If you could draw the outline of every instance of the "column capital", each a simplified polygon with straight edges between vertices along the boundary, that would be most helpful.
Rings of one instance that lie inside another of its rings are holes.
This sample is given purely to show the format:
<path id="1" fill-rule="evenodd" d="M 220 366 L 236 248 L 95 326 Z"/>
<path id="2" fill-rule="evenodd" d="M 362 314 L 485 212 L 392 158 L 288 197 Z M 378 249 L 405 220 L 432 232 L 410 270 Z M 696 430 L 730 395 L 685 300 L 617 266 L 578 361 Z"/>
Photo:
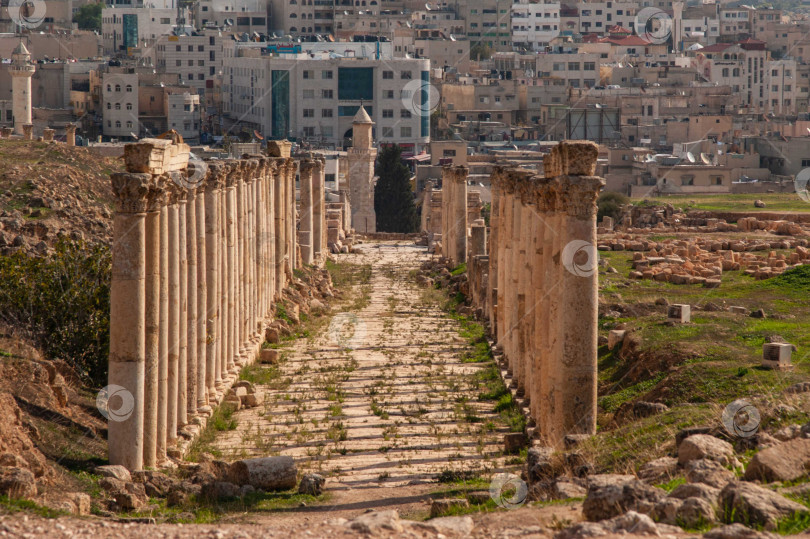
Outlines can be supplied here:
<path id="1" fill-rule="evenodd" d="M 554 181 L 544 177 L 538 176 L 533 184 L 533 198 L 539 212 L 555 212 L 557 209 L 557 186 Z"/>
<path id="2" fill-rule="evenodd" d="M 149 204 L 150 189 L 154 187 L 156 183 L 152 175 L 147 173 L 113 173 L 111 176 L 112 188 L 116 198 L 116 211 L 123 213 L 137 213 L 146 212 Z"/>
<path id="3" fill-rule="evenodd" d="M 530 205 L 535 203 L 535 189 L 534 185 L 538 182 L 538 178 L 528 173 L 524 174 L 519 174 L 515 180 L 515 192 L 523 205 Z"/>
<path id="4" fill-rule="evenodd" d="M 223 163 L 219 162 L 215 162 L 210 165 L 206 177 L 204 185 L 206 192 L 209 192 L 221 189 L 224 185 L 225 181 L 225 177 L 227 174 L 227 169 Z"/>
<path id="5" fill-rule="evenodd" d="M 318 166 L 318 161 L 314 159 L 306 158 L 299 162 L 299 171 L 301 175 L 311 175 Z"/>
<path id="6" fill-rule="evenodd" d="M 466 181 L 469 173 L 469 167 L 462 165 L 445 165 L 442 170 L 442 179 L 452 181 L 459 183 Z"/>
<path id="7" fill-rule="evenodd" d="M 596 171 L 596 165 L 598 154 L 598 144 L 585 140 L 576 141 L 562 141 L 557 145 L 553 147 L 550 153 L 544 156 L 543 163 L 544 174 L 546 178 L 551 178 L 564 175 L 581 176 L 593 176 Z"/>
<path id="8" fill-rule="evenodd" d="M 606 182 L 603 178 L 595 176 L 571 176 L 567 175 L 558 177 L 556 182 L 559 186 L 557 200 L 559 211 L 563 211 L 569 216 L 581 219 L 595 219 L 597 208 L 596 202 L 599 192 Z"/>
<path id="9" fill-rule="evenodd" d="M 250 158 L 245 161 L 245 165 L 246 173 L 243 179 L 246 182 L 253 182 L 257 178 L 259 169 L 261 165 L 259 159 L 254 158 Z"/>

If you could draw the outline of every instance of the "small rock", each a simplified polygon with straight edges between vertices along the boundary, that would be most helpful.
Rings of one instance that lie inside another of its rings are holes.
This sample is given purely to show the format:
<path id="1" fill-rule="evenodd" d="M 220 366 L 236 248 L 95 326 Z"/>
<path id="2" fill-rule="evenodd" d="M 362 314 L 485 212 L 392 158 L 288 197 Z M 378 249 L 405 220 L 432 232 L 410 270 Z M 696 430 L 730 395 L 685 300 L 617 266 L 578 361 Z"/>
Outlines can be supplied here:
<path id="1" fill-rule="evenodd" d="M 639 479 L 643 480 L 649 484 L 656 484 L 666 482 L 676 475 L 678 468 L 678 462 L 676 458 L 672 457 L 662 457 L 647 463 L 640 468 L 638 472 Z"/>
<path id="2" fill-rule="evenodd" d="M 527 442 L 525 434 L 521 433 L 508 433 L 504 435 L 504 446 L 506 454 L 514 454 L 519 453 L 521 449 L 525 447 Z"/>
<path id="3" fill-rule="evenodd" d="M 676 516 L 676 522 L 686 528 L 699 528 L 716 521 L 714 505 L 702 498 L 694 497 L 690 497 L 685 500 L 678 510 Z"/>
<path id="4" fill-rule="evenodd" d="M 692 460 L 705 459 L 714 460 L 724 465 L 731 464 L 734 458 L 734 450 L 730 443 L 706 434 L 697 434 L 688 437 L 682 442 L 678 448 L 678 458 L 679 464 L 684 465 Z"/>
<path id="5" fill-rule="evenodd" d="M 387 511 L 375 511 L 361 515 L 345 524 L 351 529 L 364 534 L 384 534 L 389 535 L 393 532 L 402 532 L 404 528 L 402 523 L 396 510 L 389 510 Z"/>
<path id="6" fill-rule="evenodd" d="M 126 482 L 133 481 L 130 472 L 124 466 L 118 465 L 103 465 L 95 468 L 95 473 L 104 477 L 111 477 Z"/>
<path id="7" fill-rule="evenodd" d="M 755 454 L 747 466 L 744 477 L 748 481 L 758 480 L 766 482 L 781 481 L 792 481 L 805 475 L 810 467 L 810 439 L 798 438 L 762 450 Z"/>
<path id="8" fill-rule="evenodd" d="M 666 497 L 666 492 L 659 488 L 654 487 L 637 480 L 620 484 L 612 484 L 604 486 L 590 486 L 582 508 L 584 517 L 592 522 L 611 518 L 628 511 L 635 511 L 648 514 L 657 503 Z"/>
<path id="9" fill-rule="evenodd" d="M 762 527 L 768 530 L 774 529 L 778 520 L 792 515 L 798 512 L 807 512 L 807 507 L 790 500 L 771 490 L 748 482 L 734 481 L 724 487 L 720 494 L 719 500 L 724 522 L 728 523 L 739 522 L 748 526 Z"/>
<path id="10" fill-rule="evenodd" d="M 259 358 L 260 363 L 265 364 L 277 364 L 279 359 L 280 353 L 277 349 L 264 348 L 260 351 Z"/>
<path id="11" fill-rule="evenodd" d="M 229 482 L 217 481 L 205 484 L 202 488 L 201 493 L 204 498 L 211 501 L 233 498 L 238 498 L 240 495 L 240 490 L 238 486 Z"/>
<path id="12" fill-rule="evenodd" d="M 669 495 L 669 497 L 684 500 L 688 498 L 702 498 L 713 505 L 717 504 L 720 489 L 703 483 L 688 483 L 677 486 Z"/>
<path id="13" fill-rule="evenodd" d="M 734 472 L 726 468 L 718 462 L 704 459 L 690 461 L 685 467 L 686 477 L 688 482 L 693 483 L 703 483 L 718 488 L 724 487 L 727 483 L 735 478 Z"/>
<path id="14" fill-rule="evenodd" d="M 758 531 L 747 527 L 742 524 L 736 523 L 712 529 L 703 535 L 703 539 L 774 539 L 779 536 L 766 532 Z"/>
<path id="15" fill-rule="evenodd" d="M 766 207 L 766 206 L 765 202 L 759 199 L 758 199 L 754 201 L 754 207 L 758 208 L 762 208 Z"/>
<path id="16" fill-rule="evenodd" d="M 683 500 L 676 498 L 669 497 L 662 500 L 655 505 L 650 513 L 651 518 L 656 522 L 667 523 L 665 524 L 675 525 L 678 511 L 683 504 Z"/>
<path id="17" fill-rule="evenodd" d="M 325 481 L 325 479 L 322 475 L 314 473 L 304 474 L 300 482 L 298 492 L 301 494 L 306 494 L 314 496 L 318 496 L 322 494 Z"/>
<path id="18" fill-rule="evenodd" d="M 608 520 L 596 523 L 592 522 L 584 522 L 576 524 L 554 535 L 554 539 L 578 539 L 583 537 L 631 535 L 640 535 L 661 536 L 659 529 L 649 516 L 632 511 L 625 513 Z"/>
<path id="19" fill-rule="evenodd" d="M 16 467 L 7 467 L 5 468 L 0 468 L 0 495 L 4 495 L 10 498 L 30 498 L 37 495 L 37 487 L 34 474 L 28 469 Z"/>
<path id="20" fill-rule="evenodd" d="M 763 319 L 761 318 L 766 318 L 765 310 L 761 308 L 751 312 L 748 317 L 754 318 L 758 318 Z"/>

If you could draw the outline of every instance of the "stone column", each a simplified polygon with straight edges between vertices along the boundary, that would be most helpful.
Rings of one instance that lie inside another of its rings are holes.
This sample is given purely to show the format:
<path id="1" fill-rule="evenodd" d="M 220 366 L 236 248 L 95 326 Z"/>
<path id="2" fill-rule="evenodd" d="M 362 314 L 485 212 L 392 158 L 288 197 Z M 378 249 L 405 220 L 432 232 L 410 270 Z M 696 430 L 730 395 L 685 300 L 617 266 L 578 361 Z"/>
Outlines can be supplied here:
<path id="1" fill-rule="evenodd" d="M 508 353 L 511 336 L 511 318 L 510 314 L 511 300 L 511 277 L 508 272 L 511 266 L 513 235 L 512 237 L 513 216 L 514 180 L 506 171 L 501 178 L 501 202 L 502 206 L 501 219 L 502 226 L 500 236 L 502 246 L 498 266 L 504 270 L 498 273 L 498 301 L 498 343 L 506 355 Z"/>
<path id="2" fill-rule="evenodd" d="M 33 140 L 33 124 L 25 124 L 22 126 L 23 130 L 23 139 L 26 140 Z"/>
<path id="3" fill-rule="evenodd" d="M 274 252 L 275 258 L 275 290 L 274 299 L 277 301 L 281 299 L 284 283 L 283 275 L 284 271 L 285 241 L 284 208 L 284 192 L 285 160 L 276 159 L 275 162 L 275 175 L 273 179 L 274 218 L 275 246 Z"/>
<path id="4" fill-rule="evenodd" d="M 66 146 L 75 146 L 76 140 L 76 125 L 69 124 L 65 127 L 66 131 Z"/>
<path id="5" fill-rule="evenodd" d="M 266 296 L 263 316 L 268 317 L 272 308 L 276 292 L 277 228 L 276 216 L 277 206 L 275 197 L 277 181 L 277 163 L 269 159 L 266 166 L 266 176 L 263 191 L 266 198 L 265 227 L 265 236 L 263 240 L 266 250 L 267 281 L 265 291 Z"/>
<path id="6" fill-rule="evenodd" d="M 219 266 L 220 224 L 219 201 L 224 179 L 224 165 L 220 164 L 211 165 L 212 172 L 206 185 L 205 194 L 204 222 L 205 230 L 206 278 L 206 312 L 205 316 L 206 324 L 206 384 L 209 403 L 216 400 L 217 365 L 219 360 L 219 342 L 221 338 L 219 331 L 220 304 L 219 287 Z"/>
<path id="7" fill-rule="evenodd" d="M 545 190 L 547 182 L 542 178 L 537 178 L 533 183 L 534 205 L 538 213 L 534 216 L 532 230 L 533 246 L 529 254 L 529 260 L 533 267 L 531 285 L 534 294 L 535 314 L 532 318 L 534 326 L 529 329 L 532 333 L 533 348 L 531 354 L 532 367 L 531 372 L 531 415 L 535 422 L 537 428 L 535 432 L 541 435 L 543 427 L 542 409 L 548 386 L 547 345 L 549 320 L 548 315 L 548 306 L 549 292 L 556 283 L 550 282 L 547 287 L 545 279 L 547 261 L 545 257 L 547 238 L 551 242 L 550 235 L 554 230 L 551 226 L 549 215 L 550 207 Z"/>
<path id="8" fill-rule="evenodd" d="M 288 254 L 286 271 L 288 282 L 292 282 L 293 276 L 293 271 L 296 267 L 297 239 L 296 230 L 297 216 L 295 198 L 295 179 L 297 164 L 293 159 L 288 159 L 287 192 L 287 228 Z"/>
<path id="9" fill-rule="evenodd" d="M 167 203 L 161 208 L 160 221 L 160 264 L 159 351 L 158 391 L 158 423 L 157 458 L 158 462 L 166 461 L 167 443 L 169 357 L 169 211 L 168 204 L 171 204 L 171 190 L 167 185 Z"/>
<path id="10" fill-rule="evenodd" d="M 246 245 L 247 229 L 246 225 L 248 180 L 247 176 L 249 168 L 244 160 L 239 165 L 239 172 L 235 184 L 236 188 L 234 206 L 234 226 L 232 232 L 234 239 L 234 253 L 235 257 L 233 269 L 230 273 L 230 277 L 233 284 L 234 295 L 233 300 L 234 308 L 231 325 L 233 335 L 231 348 L 232 352 L 228 367 L 229 373 L 235 374 L 242 359 L 241 355 L 244 350 L 244 318 L 246 314 L 245 307 L 245 286 L 248 280 L 249 268 L 246 264 Z"/>
<path id="11" fill-rule="evenodd" d="M 179 375 L 180 323 L 180 266 L 179 231 L 179 205 L 176 200 L 168 207 L 168 238 L 169 242 L 168 257 L 169 284 L 168 293 L 168 338 L 169 342 L 168 357 L 168 393 L 167 416 L 167 446 L 172 446 L 176 442 L 177 434 Z"/>
<path id="12" fill-rule="evenodd" d="M 209 414 L 213 411 L 208 404 L 208 387 L 207 383 L 208 361 L 207 355 L 208 341 L 208 320 L 209 316 L 207 295 L 208 281 L 208 270 L 207 266 L 209 258 L 206 247 L 206 194 L 208 182 L 212 181 L 212 172 L 209 168 L 204 181 L 197 189 L 196 198 L 196 225 L 197 263 L 197 328 L 196 332 L 197 338 L 197 411 L 202 414 Z"/>
<path id="13" fill-rule="evenodd" d="M 309 159 L 302 160 L 299 167 L 300 203 L 300 210 L 298 235 L 302 258 L 303 265 L 311 265 L 313 262 L 313 214 L 312 210 L 313 202 L 313 177 L 316 167 L 316 161 Z"/>
<path id="14" fill-rule="evenodd" d="M 132 470 L 140 470 L 143 466 L 144 385 L 146 350 L 145 308 L 146 304 L 146 228 L 147 195 L 152 178 L 150 174 L 115 173 L 111 175 L 112 187 L 117 199 L 117 209 L 114 219 L 114 237 L 112 255 L 112 268 L 110 326 L 110 349 L 108 382 L 110 386 L 120 386 L 121 390 L 111 393 L 108 408 L 111 412 L 108 419 L 109 461 L 113 464 L 122 465 Z"/>
<path id="15" fill-rule="evenodd" d="M 197 243 L 196 220 L 196 185 L 191 185 L 188 190 L 188 200 L 186 206 L 186 251 L 187 255 L 186 298 L 187 316 L 186 320 L 187 328 L 186 338 L 187 346 L 186 399 L 187 420 L 196 415 L 197 411 L 198 342 L 197 335 L 197 318 L 198 314 L 197 299 L 198 278 L 197 271 Z"/>
<path id="16" fill-rule="evenodd" d="M 519 296 L 521 295 L 519 279 L 523 246 L 521 240 L 524 234 L 522 227 L 522 206 L 518 186 L 518 182 L 523 180 L 523 176 L 514 172 L 515 189 L 511 197 L 512 210 L 511 215 L 512 219 L 510 239 L 511 248 L 508 263 L 509 269 L 507 287 L 509 294 L 506 298 L 506 305 L 509 309 L 509 322 L 508 329 L 509 333 L 507 353 L 507 357 L 513 376 L 512 385 L 518 388 L 518 396 L 522 396 L 524 392 L 520 352 L 521 346 L 519 326 L 522 315 L 520 309 L 522 301 Z"/>
<path id="17" fill-rule="evenodd" d="M 541 378 L 541 390 L 543 394 L 543 401 L 540 419 L 541 434 L 546 443 L 553 444 L 564 436 L 559 429 L 556 419 L 560 405 L 560 380 L 557 365 L 559 357 L 562 353 L 562 344 L 558 329 L 560 324 L 559 317 L 561 286 L 560 264 L 561 236 L 558 195 L 559 186 L 557 182 L 547 180 L 542 194 L 547 200 L 547 216 L 546 220 L 549 224 L 544 234 L 544 291 L 547 322 L 543 339 L 545 352 L 541 358 L 541 370 L 545 371 L 545 375 Z"/>
<path id="18" fill-rule="evenodd" d="M 453 211 L 452 209 L 453 222 L 451 225 L 454 231 L 454 242 L 452 256 L 456 264 L 466 263 L 467 259 L 467 228 L 468 224 L 467 201 L 467 180 L 469 169 L 463 166 L 453 167 L 455 169 L 451 179 L 453 183 Z"/>
<path id="19" fill-rule="evenodd" d="M 469 251 L 470 257 L 487 254 L 486 247 L 486 243 L 487 233 L 485 224 L 482 222 L 476 222 L 471 227 Z"/>
<path id="20" fill-rule="evenodd" d="M 319 159 L 313 177 L 313 188 L 312 192 L 313 204 L 313 210 L 312 215 L 313 223 L 312 248 L 316 264 L 320 266 L 323 262 L 325 254 L 324 248 L 325 244 L 325 217 L 326 213 L 325 206 L 325 163 L 323 159 Z"/>
<path id="21" fill-rule="evenodd" d="M 145 320 L 146 335 L 145 339 L 145 377 L 144 400 L 144 467 L 154 468 L 158 465 L 157 454 L 158 428 L 158 393 L 160 362 L 160 329 L 160 248 L 161 226 L 160 222 L 161 208 L 165 201 L 163 190 L 154 179 L 151 186 L 147 210 L 145 228 L 146 255 L 145 264 L 146 285 Z"/>
<path id="22" fill-rule="evenodd" d="M 558 199 L 562 203 L 561 230 L 564 235 L 561 256 L 562 263 L 560 328 L 563 345 L 559 366 L 561 387 L 560 412 L 561 429 L 563 433 L 594 434 L 596 429 L 598 288 L 596 237 L 596 200 L 605 180 L 594 175 L 599 147 L 594 142 L 579 141 L 572 143 L 563 142 L 553 149 L 550 160 L 554 165 L 554 158 L 559 157 L 559 166 L 546 167 L 544 159 L 544 169 L 547 177 L 554 172 L 560 185 Z"/>
<path id="23" fill-rule="evenodd" d="M 496 316 L 498 276 L 499 269 L 498 262 L 499 255 L 501 248 L 501 232 L 500 213 L 502 205 L 501 200 L 501 195 L 500 178 L 502 174 L 502 170 L 499 166 L 491 175 L 491 194 L 492 198 L 490 216 L 490 228 L 489 269 L 488 276 L 489 288 L 487 301 L 488 303 L 490 330 L 493 336 L 497 339 L 498 332 Z"/>
<path id="24" fill-rule="evenodd" d="M 182 188 L 178 202 L 178 238 L 179 260 L 179 322 L 178 337 L 179 343 L 178 366 L 177 430 L 188 424 L 187 404 L 188 400 L 188 387 L 187 383 L 188 369 L 187 363 L 188 357 L 188 263 L 187 240 L 187 193 L 185 188 Z M 177 181 L 184 182 L 183 178 Z"/>
<path id="25" fill-rule="evenodd" d="M 228 373 L 235 371 L 235 357 L 238 352 L 238 330 L 239 324 L 236 323 L 237 313 L 237 294 L 236 277 L 238 272 L 245 269 L 240 265 L 239 256 L 238 234 L 242 219 L 237 219 L 237 184 L 243 190 L 242 177 L 238 170 L 233 170 L 226 194 L 226 214 L 227 260 L 225 269 L 227 291 L 227 313 L 225 317 L 226 323 L 227 341 L 225 361 L 222 367 L 222 375 L 224 379 Z"/>
<path id="26" fill-rule="evenodd" d="M 54 138 L 54 133 L 55 133 L 54 129 L 48 128 L 44 128 L 43 131 L 43 142 L 52 142 Z"/>

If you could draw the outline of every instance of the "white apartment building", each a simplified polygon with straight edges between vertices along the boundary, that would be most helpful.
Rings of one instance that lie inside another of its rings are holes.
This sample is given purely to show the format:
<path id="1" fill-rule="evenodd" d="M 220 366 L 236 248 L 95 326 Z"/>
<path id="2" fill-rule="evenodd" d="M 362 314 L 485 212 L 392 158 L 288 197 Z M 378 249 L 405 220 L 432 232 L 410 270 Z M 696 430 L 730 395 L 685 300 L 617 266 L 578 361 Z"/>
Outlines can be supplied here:
<path id="1" fill-rule="evenodd" d="M 612 0 L 601 2 L 578 2 L 576 5 L 579 28 L 571 28 L 569 23 L 562 30 L 568 31 L 568 35 L 574 33 L 589 34 L 587 33 L 605 34 L 610 27 L 617 26 L 630 30 L 634 30 L 635 22 L 635 16 L 639 8 L 637 2 Z"/>
<path id="2" fill-rule="evenodd" d="M 137 136 L 140 130 L 139 122 L 138 81 L 138 73 L 107 72 L 102 74 L 102 113 L 103 123 L 102 130 L 105 135 L 113 137 L 129 137 L 133 134 Z"/>
<path id="3" fill-rule="evenodd" d="M 547 78 L 565 81 L 563 85 L 575 88 L 588 88 L 598 85 L 600 78 L 599 67 L 602 53 L 593 52 L 591 53 L 576 53 L 542 54 L 537 56 L 536 71 L 538 78 Z"/>
<path id="4" fill-rule="evenodd" d="M 197 35 L 163 36 L 159 39 L 155 48 L 156 54 L 156 67 L 168 73 L 175 73 L 179 75 L 179 80 L 203 93 L 206 87 L 213 88 L 213 78 L 222 71 L 223 44 L 224 40 L 221 30 L 207 29 L 202 31 Z"/>
<path id="5" fill-rule="evenodd" d="M 161 37 L 171 34 L 176 27 L 177 15 L 177 10 L 170 8 L 119 7 L 115 6 L 102 8 L 102 43 L 105 54 L 126 53 L 129 48 L 143 48 L 150 47 Z"/>
<path id="6" fill-rule="evenodd" d="M 270 53 L 266 48 L 267 44 L 226 42 L 224 52 L 223 77 L 223 115 L 231 121 L 252 124 L 267 138 L 292 138 L 325 146 L 342 147 L 351 139 L 353 118 L 360 106 L 364 107 L 375 123 L 375 139 L 379 144 L 395 143 L 404 147 L 406 153 L 419 153 L 429 142 L 430 113 L 429 92 L 423 91 L 429 80 L 430 60 L 393 57 L 390 46 L 378 49 L 375 43 L 307 43 L 309 52 L 293 53 Z"/>
<path id="7" fill-rule="evenodd" d="M 560 3 L 530 3 L 526 0 L 521 0 L 521 3 L 514 3 L 511 8 L 511 26 L 513 47 L 517 50 L 523 49 L 536 51 L 544 49 L 560 32 Z"/>
<path id="8" fill-rule="evenodd" d="M 268 0 L 271 14 L 270 30 L 285 35 L 289 34 L 294 35 L 335 34 L 336 30 L 334 20 L 337 14 L 343 15 L 344 11 L 357 18 L 361 18 L 355 11 L 354 2 L 350 2 L 347 6 L 338 5 L 339 0 Z M 377 11 L 377 7 L 362 5 L 357 1 L 357 10 L 371 13 L 371 9 Z M 375 25 L 373 33 L 377 30 Z M 377 6 L 376 0 L 373 6 Z"/>
<path id="9" fill-rule="evenodd" d="M 777 115 L 784 115 L 795 114 L 797 110 L 797 99 L 799 95 L 799 80 L 797 76 L 797 61 L 792 59 L 785 59 L 781 60 L 773 60 L 766 63 L 765 85 L 767 89 L 768 101 L 766 105 L 767 109 Z"/>

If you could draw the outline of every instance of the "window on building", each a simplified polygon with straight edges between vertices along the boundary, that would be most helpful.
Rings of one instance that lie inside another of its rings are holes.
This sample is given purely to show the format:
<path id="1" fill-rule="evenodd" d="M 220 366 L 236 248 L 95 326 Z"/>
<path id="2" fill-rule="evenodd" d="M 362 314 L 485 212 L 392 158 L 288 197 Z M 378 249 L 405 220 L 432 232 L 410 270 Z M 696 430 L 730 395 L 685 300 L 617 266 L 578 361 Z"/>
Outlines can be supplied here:
<path id="1" fill-rule="evenodd" d="M 132 110 L 133 108 L 133 107 L 132 103 L 127 103 L 126 106 L 126 110 Z"/>
<path id="2" fill-rule="evenodd" d="M 332 89 L 323 89 L 322 92 L 322 98 L 327 99 L 333 99 L 334 94 Z"/>
<path id="3" fill-rule="evenodd" d="M 333 71 L 329 70 L 323 70 L 322 73 L 322 79 L 329 80 L 333 79 Z"/>
<path id="4" fill-rule="evenodd" d="M 385 118 L 393 118 L 394 114 L 394 111 L 391 109 L 383 109 L 382 113 L 382 117 Z"/>
<path id="5" fill-rule="evenodd" d="M 333 109 L 322 109 L 322 117 L 325 118 L 332 118 L 333 116 Z"/>
<path id="6" fill-rule="evenodd" d="M 410 71 L 401 71 L 401 75 L 400 78 L 404 80 L 408 80 L 412 79 L 412 72 Z"/>
<path id="7" fill-rule="evenodd" d="M 394 78 L 394 74 L 393 71 L 383 71 L 383 79 L 392 79 Z"/>
<path id="8" fill-rule="evenodd" d="M 302 95 L 304 99 L 310 99 L 314 98 L 314 89 L 304 89 Z"/>
<path id="9" fill-rule="evenodd" d="M 400 118 L 405 118 L 403 119 L 411 118 L 412 116 L 411 111 L 410 111 L 406 109 L 401 109 L 400 112 Z"/>
<path id="10" fill-rule="evenodd" d="M 306 118 L 313 118 L 314 116 L 314 109 L 303 109 L 303 117 Z"/>
<path id="11" fill-rule="evenodd" d="M 412 136 L 411 131 L 411 127 L 409 126 L 401 126 L 400 129 L 400 136 L 404 138 L 409 138 Z"/>
<path id="12" fill-rule="evenodd" d="M 382 130 L 382 137 L 385 138 L 393 138 L 394 134 L 393 128 L 391 127 L 383 127 Z"/>

